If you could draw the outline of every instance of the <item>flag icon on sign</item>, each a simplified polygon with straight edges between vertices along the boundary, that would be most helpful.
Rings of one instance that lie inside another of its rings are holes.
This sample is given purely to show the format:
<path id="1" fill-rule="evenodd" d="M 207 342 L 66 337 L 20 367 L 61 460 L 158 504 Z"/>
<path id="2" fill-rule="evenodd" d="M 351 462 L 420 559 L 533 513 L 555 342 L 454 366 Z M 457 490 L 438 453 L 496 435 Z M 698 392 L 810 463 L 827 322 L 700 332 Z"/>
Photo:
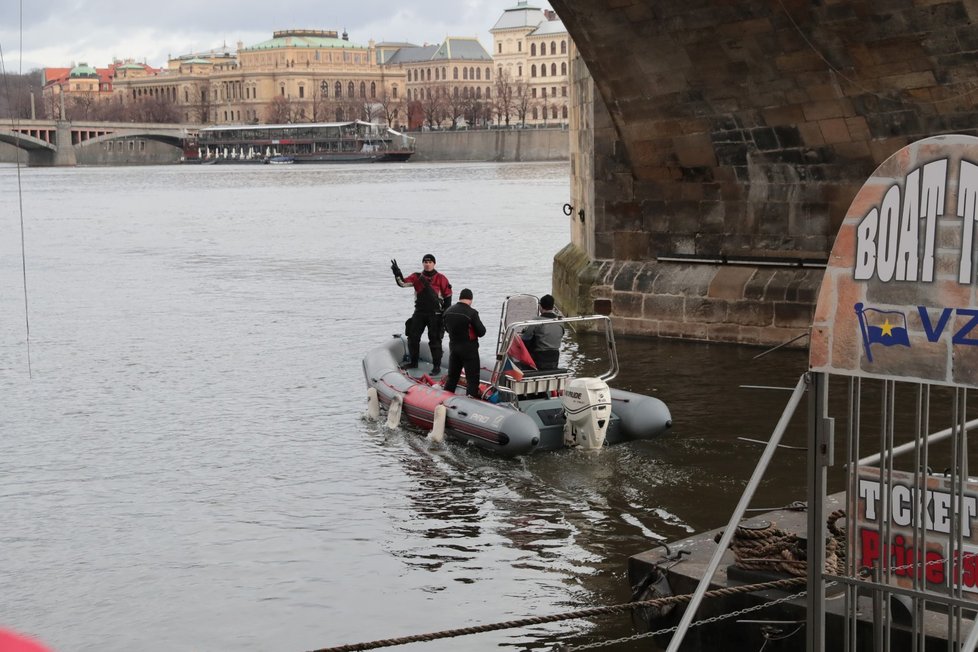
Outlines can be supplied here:
<path id="1" fill-rule="evenodd" d="M 865 350 L 868 362 L 873 363 L 871 345 L 878 344 L 888 347 L 897 345 L 911 347 L 905 315 L 902 311 L 881 310 L 874 308 L 864 308 L 863 303 L 855 303 L 854 309 L 859 320 Z"/>

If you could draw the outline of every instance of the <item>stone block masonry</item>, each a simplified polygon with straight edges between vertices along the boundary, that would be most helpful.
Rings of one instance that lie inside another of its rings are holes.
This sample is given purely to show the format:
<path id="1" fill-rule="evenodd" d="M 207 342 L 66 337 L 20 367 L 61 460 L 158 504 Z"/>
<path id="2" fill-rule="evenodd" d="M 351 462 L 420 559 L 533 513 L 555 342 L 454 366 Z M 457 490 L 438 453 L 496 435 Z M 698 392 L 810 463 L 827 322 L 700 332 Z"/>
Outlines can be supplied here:
<path id="1" fill-rule="evenodd" d="M 884 160 L 909 142 L 948 132 L 978 135 L 974 66 L 978 5 L 970 0 L 908 1 L 841 0 L 825 3 L 706 0 L 692 3 L 687 0 L 551 0 L 580 53 L 571 65 L 571 246 L 554 260 L 554 291 L 565 311 L 607 310 L 626 332 L 775 345 L 806 329 L 822 268 L 792 268 L 792 261 L 826 260 L 848 207 L 861 185 Z M 680 259 L 786 261 L 784 267 L 665 262 Z"/>

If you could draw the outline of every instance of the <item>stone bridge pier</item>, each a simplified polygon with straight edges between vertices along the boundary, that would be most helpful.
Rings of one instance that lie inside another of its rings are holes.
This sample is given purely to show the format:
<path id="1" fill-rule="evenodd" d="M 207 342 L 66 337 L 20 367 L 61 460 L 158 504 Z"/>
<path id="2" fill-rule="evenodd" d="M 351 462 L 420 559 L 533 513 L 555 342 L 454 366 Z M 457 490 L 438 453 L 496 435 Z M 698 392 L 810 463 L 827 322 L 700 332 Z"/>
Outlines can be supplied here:
<path id="1" fill-rule="evenodd" d="M 577 46 L 579 56 L 572 67 L 571 242 L 554 258 L 554 292 L 565 311 L 610 313 L 618 332 L 705 340 L 774 345 L 807 332 L 826 260 L 841 221 L 858 188 L 879 164 L 910 141 L 943 133 L 978 134 L 978 0 L 550 0 Z"/>

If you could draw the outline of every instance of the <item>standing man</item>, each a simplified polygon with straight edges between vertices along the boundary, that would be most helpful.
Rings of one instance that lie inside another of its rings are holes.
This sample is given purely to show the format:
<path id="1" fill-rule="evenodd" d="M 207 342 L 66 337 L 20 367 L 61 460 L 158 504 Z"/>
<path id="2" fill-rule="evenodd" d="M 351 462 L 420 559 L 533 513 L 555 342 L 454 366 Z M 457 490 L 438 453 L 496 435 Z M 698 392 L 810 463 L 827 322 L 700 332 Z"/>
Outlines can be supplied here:
<path id="1" fill-rule="evenodd" d="M 408 346 L 410 361 L 404 368 L 416 368 L 419 360 L 421 335 L 427 327 L 428 341 L 432 357 L 432 375 L 441 374 L 441 363 L 443 355 L 442 344 L 443 333 L 441 319 L 443 311 L 451 306 L 452 288 L 447 278 L 435 269 L 436 258 L 430 253 L 424 255 L 422 261 L 424 271 L 404 277 L 396 261 L 392 260 L 391 268 L 397 283 L 400 287 L 413 287 L 415 291 L 415 305 L 414 312 L 407 325 Z"/>
<path id="2" fill-rule="evenodd" d="M 478 311 L 471 307 L 473 295 L 470 289 L 466 288 L 459 293 L 459 302 L 449 308 L 444 315 L 445 326 L 450 338 L 450 353 L 447 377 L 444 386 L 445 390 L 454 393 L 459 381 L 461 370 L 465 370 L 467 395 L 474 398 L 480 398 L 479 386 L 480 358 L 478 350 L 478 338 L 486 334 L 486 329 L 480 319 Z"/>
<path id="3" fill-rule="evenodd" d="M 536 319 L 542 322 L 525 328 L 522 337 L 538 369 L 543 370 L 550 370 L 558 368 L 560 344 L 564 333 L 564 328 L 561 324 L 553 322 L 560 316 L 554 311 L 554 299 L 551 295 L 547 294 L 540 298 L 539 303 L 540 316 Z"/>

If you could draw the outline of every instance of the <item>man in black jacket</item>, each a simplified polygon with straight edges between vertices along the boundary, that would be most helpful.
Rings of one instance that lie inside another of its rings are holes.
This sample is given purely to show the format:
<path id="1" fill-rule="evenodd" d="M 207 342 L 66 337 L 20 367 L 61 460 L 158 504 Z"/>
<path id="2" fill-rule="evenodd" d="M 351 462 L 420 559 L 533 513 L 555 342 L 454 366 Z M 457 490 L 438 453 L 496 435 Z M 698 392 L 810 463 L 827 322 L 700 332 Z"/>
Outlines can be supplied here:
<path id="1" fill-rule="evenodd" d="M 552 370 L 558 368 L 561 341 L 564 334 L 564 329 L 562 325 L 554 321 L 558 319 L 558 315 L 554 310 L 555 302 L 553 296 L 547 294 L 539 299 L 539 306 L 540 316 L 535 319 L 541 323 L 527 327 L 522 334 L 522 338 L 536 365 L 537 369 L 544 370 Z"/>
<path id="2" fill-rule="evenodd" d="M 470 289 L 466 288 L 459 293 L 459 301 L 444 312 L 444 324 L 449 336 L 449 360 L 448 371 L 444 385 L 444 389 L 450 392 L 454 392 L 458 384 L 461 372 L 464 368 L 466 379 L 466 390 L 468 395 L 480 399 L 479 384 L 480 358 L 478 348 L 478 338 L 486 334 L 486 329 L 480 319 L 478 311 L 471 307 L 473 295 Z"/>

